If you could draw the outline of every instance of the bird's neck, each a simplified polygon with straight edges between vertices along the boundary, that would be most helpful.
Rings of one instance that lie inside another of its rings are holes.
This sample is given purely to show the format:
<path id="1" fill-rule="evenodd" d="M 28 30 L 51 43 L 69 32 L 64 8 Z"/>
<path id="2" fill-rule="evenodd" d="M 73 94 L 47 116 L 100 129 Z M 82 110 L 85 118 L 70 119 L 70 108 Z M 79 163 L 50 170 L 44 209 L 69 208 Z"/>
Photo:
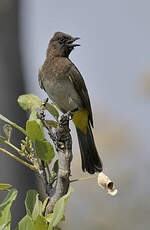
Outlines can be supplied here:
<path id="1" fill-rule="evenodd" d="M 64 57 L 64 50 L 62 49 L 56 49 L 55 47 L 49 46 L 47 50 L 47 56 L 48 58 L 59 57 Z"/>
<path id="2" fill-rule="evenodd" d="M 71 52 L 73 49 L 74 48 L 69 48 L 63 47 L 58 49 L 58 48 L 53 45 L 49 44 L 47 51 L 47 57 L 51 58 L 56 57 L 64 57 L 69 58 L 69 56 Z"/>

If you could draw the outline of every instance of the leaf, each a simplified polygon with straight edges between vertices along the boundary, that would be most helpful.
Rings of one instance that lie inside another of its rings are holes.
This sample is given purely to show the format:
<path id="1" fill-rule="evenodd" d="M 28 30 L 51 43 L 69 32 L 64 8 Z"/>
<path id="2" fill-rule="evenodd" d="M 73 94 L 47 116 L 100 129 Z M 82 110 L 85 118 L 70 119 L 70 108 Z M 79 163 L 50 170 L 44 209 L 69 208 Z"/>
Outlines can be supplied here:
<path id="1" fill-rule="evenodd" d="M 66 195 L 65 195 L 58 200 L 55 205 L 53 213 L 54 214 L 52 222 L 52 226 L 55 227 L 61 222 L 64 217 L 65 210 L 66 208 L 66 204 L 68 199 L 73 191 L 73 188 L 71 187 Z"/>
<path id="2" fill-rule="evenodd" d="M 56 160 L 53 167 L 53 171 L 57 174 L 58 170 L 58 160 Z"/>
<path id="3" fill-rule="evenodd" d="M 46 216 L 45 217 L 46 221 L 50 223 L 50 225 L 54 226 L 53 225 L 53 221 L 54 213 L 51 213 Z M 65 216 L 63 216 L 63 219 L 62 217 L 61 221 L 65 221 Z M 55 228 L 56 228 L 56 227 L 55 226 Z"/>
<path id="4" fill-rule="evenodd" d="M 49 230 L 53 230 L 52 222 L 51 224 L 50 222 L 48 229 Z"/>
<path id="5" fill-rule="evenodd" d="M 11 125 L 7 124 L 6 123 L 3 127 L 4 132 L 8 140 L 9 141 L 10 141 L 12 132 L 12 128 Z"/>
<path id="6" fill-rule="evenodd" d="M 41 141 L 44 140 L 45 137 L 43 129 L 42 124 L 41 124 L 39 119 L 35 120 L 28 120 L 26 124 L 26 131 L 27 135 L 31 140 L 31 141 L 35 143 L 36 139 L 37 140 Z"/>
<path id="7" fill-rule="evenodd" d="M 46 108 L 51 115 L 57 120 L 58 120 L 59 114 L 58 110 L 55 105 L 51 103 L 50 105 L 50 103 L 46 103 Z"/>
<path id="8" fill-rule="evenodd" d="M 52 222 L 54 214 L 52 213 L 51 213 L 46 216 L 45 217 L 46 221 L 50 223 Z"/>
<path id="9" fill-rule="evenodd" d="M 0 136 L 0 143 L 2 143 L 6 141 L 6 138 L 2 136 Z"/>
<path id="10" fill-rule="evenodd" d="M 37 217 L 34 221 L 34 229 L 37 230 L 48 230 L 48 225 L 45 218 L 42 216 L 37 216 Z"/>
<path id="11" fill-rule="evenodd" d="M 10 224 L 11 222 L 10 221 L 6 224 L 4 224 L 0 230 L 5 230 L 9 229 Z"/>
<path id="12" fill-rule="evenodd" d="M 35 219 L 38 215 L 42 215 L 42 203 L 39 199 L 39 194 L 34 190 L 29 190 L 27 193 L 25 201 L 26 211 L 29 216 L 33 219 Z"/>
<path id="13" fill-rule="evenodd" d="M 18 97 L 18 101 L 19 105 L 23 108 L 22 109 L 26 110 L 40 108 L 40 107 L 42 103 L 42 101 L 36 96 L 32 94 L 24 94 L 26 95 L 22 95 Z"/>
<path id="14" fill-rule="evenodd" d="M 37 155 L 41 160 L 48 161 L 52 160 L 55 155 L 53 147 L 50 143 L 49 141 L 42 141 L 36 140 L 35 145 L 36 153 Z"/>
<path id="15" fill-rule="evenodd" d="M 11 125 L 26 135 L 26 133 L 24 129 L 15 123 L 14 123 L 11 121 L 7 119 L 7 118 L 0 114 L 0 119 L 7 123 Z"/>
<path id="16" fill-rule="evenodd" d="M 11 125 L 14 123 L 12 122 L 2 115 L 0 113 L 0 119 L 6 122 L 7 123 L 9 123 Z"/>
<path id="17" fill-rule="evenodd" d="M 12 186 L 9 184 L 0 184 L 0 191 L 5 190 L 10 188 Z"/>
<path id="18" fill-rule="evenodd" d="M 37 120 L 38 119 L 36 110 L 34 109 L 32 109 L 30 115 L 29 120 Z"/>
<path id="19" fill-rule="evenodd" d="M 10 230 L 10 226 L 11 216 L 10 209 L 13 202 L 16 198 L 17 197 L 17 193 L 18 193 L 16 189 L 12 189 L 14 190 L 9 191 L 6 197 L 2 203 L 0 205 L 0 229 Z"/>
<path id="20" fill-rule="evenodd" d="M 64 215 L 61 221 L 65 221 L 66 219 L 65 215 Z"/>
<path id="21" fill-rule="evenodd" d="M 18 230 L 34 230 L 34 223 L 31 217 L 27 215 L 19 222 L 18 226 Z"/>
<path id="22" fill-rule="evenodd" d="M 46 197 L 42 205 L 42 214 L 44 214 L 47 204 L 50 198 L 49 196 L 47 197 Z"/>
<path id="23" fill-rule="evenodd" d="M 58 123 L 56 121 L 50 120 L 46 120 L 46 122 L 48 126 L 53 128 L 57 128 Z"/>

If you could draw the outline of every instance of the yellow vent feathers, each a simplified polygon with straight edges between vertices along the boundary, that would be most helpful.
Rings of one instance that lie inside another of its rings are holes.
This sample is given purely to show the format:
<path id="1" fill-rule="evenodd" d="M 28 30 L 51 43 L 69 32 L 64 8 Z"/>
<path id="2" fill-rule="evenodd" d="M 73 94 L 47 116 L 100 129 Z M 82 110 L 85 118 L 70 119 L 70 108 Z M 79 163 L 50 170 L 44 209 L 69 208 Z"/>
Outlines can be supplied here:
<path id="1" fill-rule="evenodd" d="M 86 109 L 82 109 L 82 110 L 77 111 L 73 113 L 73 119 L 72 119 L 76 127 L 80 129 L 85 135 L 87 134 L 88 120 L 88 111 Z"/>

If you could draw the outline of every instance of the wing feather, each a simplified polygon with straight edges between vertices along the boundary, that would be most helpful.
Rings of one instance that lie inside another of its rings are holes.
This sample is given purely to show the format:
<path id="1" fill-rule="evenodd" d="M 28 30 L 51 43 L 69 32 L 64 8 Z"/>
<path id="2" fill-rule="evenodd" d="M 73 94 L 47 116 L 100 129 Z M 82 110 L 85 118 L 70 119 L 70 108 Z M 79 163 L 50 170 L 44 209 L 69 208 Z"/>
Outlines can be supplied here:
<path id="1" fill-rule="evenodd" d="M 70 79 L 74 86 L 74 87 L 80 96 L 80 97 L 82 101 L 83 107 L 87 109 L 88 111 L 89 116 L 89 120 L 93 128 L 93 119 L 91 105 L 89 96 L 88 91 L 85 84 L 84 80 L 82 76 L 78 70 L 73 63 L 72 63 L 71 67 L 68 73 L 69 77 L 69 79 Z"/>

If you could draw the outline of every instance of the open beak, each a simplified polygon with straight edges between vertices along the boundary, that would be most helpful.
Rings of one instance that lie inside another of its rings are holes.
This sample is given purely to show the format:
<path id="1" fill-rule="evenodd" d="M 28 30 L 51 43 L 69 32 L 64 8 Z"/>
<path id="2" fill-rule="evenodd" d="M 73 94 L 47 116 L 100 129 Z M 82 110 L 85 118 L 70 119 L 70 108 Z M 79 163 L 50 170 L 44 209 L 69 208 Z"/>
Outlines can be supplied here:
<path id="1" fill-rule="evenodd" d="M 81 39 L 78 37 L 74 38 L 73 38 L 68 41 L 67 41 L 66 45 L 70 47 L 74 47 L 79 46 L 81 45 L 79 44 L 74 43 L 75 41 Z"/>

